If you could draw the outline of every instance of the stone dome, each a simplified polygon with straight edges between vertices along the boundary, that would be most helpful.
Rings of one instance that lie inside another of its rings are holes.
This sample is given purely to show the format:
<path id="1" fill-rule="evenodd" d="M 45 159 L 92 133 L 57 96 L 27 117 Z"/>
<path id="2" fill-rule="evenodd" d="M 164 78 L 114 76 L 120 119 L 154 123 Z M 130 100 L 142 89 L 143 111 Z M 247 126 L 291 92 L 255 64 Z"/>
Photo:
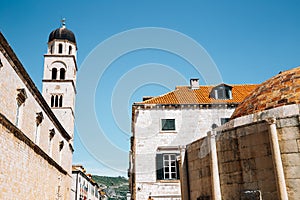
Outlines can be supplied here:
<path id="1" fill-rule="evenodd" d="M 230 118 L 232 119 L 243 116 L 270 109 L 290 104 L 298 104 L 300 101 L 300 67 L 298 67 L 287 71 L 281 72 L 277 75 L 266 81 L 253 90 L 236 109 Z"/>
<path id="2" fill-rule="evenodd" d="M 50 33 L 49 37 L 48 42 L 50 42 L 56 39 L 65 40 L 67 40 L 75 44 L 76 44 L 75 36 L 73 32 L 66 28 L 64 27 L 66 26 L 62 26 L 62 27 L 55 30 Z"/>

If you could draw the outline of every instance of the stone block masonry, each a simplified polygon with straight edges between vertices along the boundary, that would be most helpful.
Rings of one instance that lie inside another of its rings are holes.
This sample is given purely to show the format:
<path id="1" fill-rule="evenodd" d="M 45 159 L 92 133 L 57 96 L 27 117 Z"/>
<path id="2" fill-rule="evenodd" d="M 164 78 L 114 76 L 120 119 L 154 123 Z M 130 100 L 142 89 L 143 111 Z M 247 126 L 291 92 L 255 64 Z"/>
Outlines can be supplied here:
<path id="1" fill-rule="evenodd" d="M 26 200 L 37 199 L 51 200 L 56 199 L 69 199 L 70 195 L 70 190 L 71 176 L 58 165 L 49 157 L 47 161 L 44 157 L 48 155 L 42 155 L 41 151 L 38 147 L 31 143 L 29 139 L 20 132 L 9 130 L 6 125 L 4 125 L 2 118 L 0 121 L 0 164 L 1 168 L 0 171 L 0 195 L 1 199 L 22 199 Z"/>
<path id="2" fill-rule="evenodd" d="M 213 187 L 219 187 L 222 200 L 241 199 L 262 199 L 266 200 L 281 199 L 300 199 L 300 192 L 299 188 L 300 180 L 300 159 L 299 142 L 300 138 L 299 123 L 299 115 L 292 115 L 278 118 L 271 124 L 264 120 L 245 124 L 234 127 L 218 127 L 217 132 L 216 138 L 217 166 L 219 174 L 219 184 L 215 185 L 212 181 L 216 180 L 211 172 L 212 167 L 211 154 L 207 141 L 208 137 L 200 139 L 186 146 L 185 163 L 186 177 L 182 177 L 187 180 L 188 187 L 182 187 L 182 193 L 188 192 L 187 196 L 191 199 L 217 199 L 214 195 Z M 274 126 L 273 133 L 277 135 L 279 154 L 275 154 L 276 145 L 271 141 L 271 131 L 270 126 Z M 282 169 L 282 174 L 279 170 Z"/>
<path id="3" fill-rule="evenodd" d="M 56 200 L 70 199 L 71 175 L 71 168 L 73 148 L 71 143 L 73 133 L 67 132 L 49 106 L 31 79 L 2 34 L 0 32 L 0 60 L 2 64 L 0 71 L 0 156 L 0 199 L 37 199 Z"/>

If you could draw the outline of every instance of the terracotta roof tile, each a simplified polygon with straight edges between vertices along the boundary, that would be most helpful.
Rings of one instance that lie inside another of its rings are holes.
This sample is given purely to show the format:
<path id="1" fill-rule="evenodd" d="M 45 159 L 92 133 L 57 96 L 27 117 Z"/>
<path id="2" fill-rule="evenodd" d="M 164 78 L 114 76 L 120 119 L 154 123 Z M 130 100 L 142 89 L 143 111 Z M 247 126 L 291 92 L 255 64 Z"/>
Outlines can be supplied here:
<path id="1" fill-rule="evenodd" d="M 258 85 L 254 84 L 247 84 L 243 85 L 230 85 L 232 88 L 232 99 L 215 99 L 210 97 L 210 94 L 211 90 L 216 86 L 200 86 L 199 89 L 192 89 L 191 90 L 189 86 L 177 86 L 175 90 L 165 94 L 147 100 L 139 103 L 140 104 L 203 104 L 226 103 L 241 103 L 247 95 L 255 89 Z"/>
<path id="2" fill-rule="evenodd" d="M 247 97 L 245 99 L 237 108 L 233 114 L 231 118 L 236 118 L 242 116 L 252 114 L 261 111 L 281 106 L 289 104 L 300 104 L 300 67 L 298 67 L 293 69 L 280 73 L 268 80 L 263 83 L 258 87 Z"/>

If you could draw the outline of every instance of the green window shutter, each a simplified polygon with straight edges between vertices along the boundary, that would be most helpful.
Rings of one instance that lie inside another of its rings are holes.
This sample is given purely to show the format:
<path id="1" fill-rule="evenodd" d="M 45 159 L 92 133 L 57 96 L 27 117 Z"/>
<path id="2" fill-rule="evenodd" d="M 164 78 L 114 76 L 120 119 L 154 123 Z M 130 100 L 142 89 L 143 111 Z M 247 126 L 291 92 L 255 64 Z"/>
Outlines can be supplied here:
<path id="1" fill-rule="evenodd" d="M 163 170 L 163 154 L 156 154 L 156 172 L 157 180 L 162 180 L 164 179 Z"/>

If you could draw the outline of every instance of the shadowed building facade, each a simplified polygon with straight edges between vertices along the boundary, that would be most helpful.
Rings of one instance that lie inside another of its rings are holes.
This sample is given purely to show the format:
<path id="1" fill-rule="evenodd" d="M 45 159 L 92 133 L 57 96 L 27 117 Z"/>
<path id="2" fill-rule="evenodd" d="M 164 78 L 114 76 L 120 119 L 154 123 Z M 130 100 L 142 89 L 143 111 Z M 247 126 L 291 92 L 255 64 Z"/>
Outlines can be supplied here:
<path id="1" fill-rule="evenodd" d="M 74 111 L 76 72 L 76 43 L 74 35 L 70 30 L 66 29 L 64 23 L 61 28 L 57 29 L 50 34 L 48 44 L 48 51 L 45 57 L 43 88 L 43 96 L 39 91 L 28 74 L 23 66 L 2 34 L 0 33 L 0 126 L 0 195 L 1 199 L 70 199 L 72 172 L 73 137 L 74 127 Z"/>

